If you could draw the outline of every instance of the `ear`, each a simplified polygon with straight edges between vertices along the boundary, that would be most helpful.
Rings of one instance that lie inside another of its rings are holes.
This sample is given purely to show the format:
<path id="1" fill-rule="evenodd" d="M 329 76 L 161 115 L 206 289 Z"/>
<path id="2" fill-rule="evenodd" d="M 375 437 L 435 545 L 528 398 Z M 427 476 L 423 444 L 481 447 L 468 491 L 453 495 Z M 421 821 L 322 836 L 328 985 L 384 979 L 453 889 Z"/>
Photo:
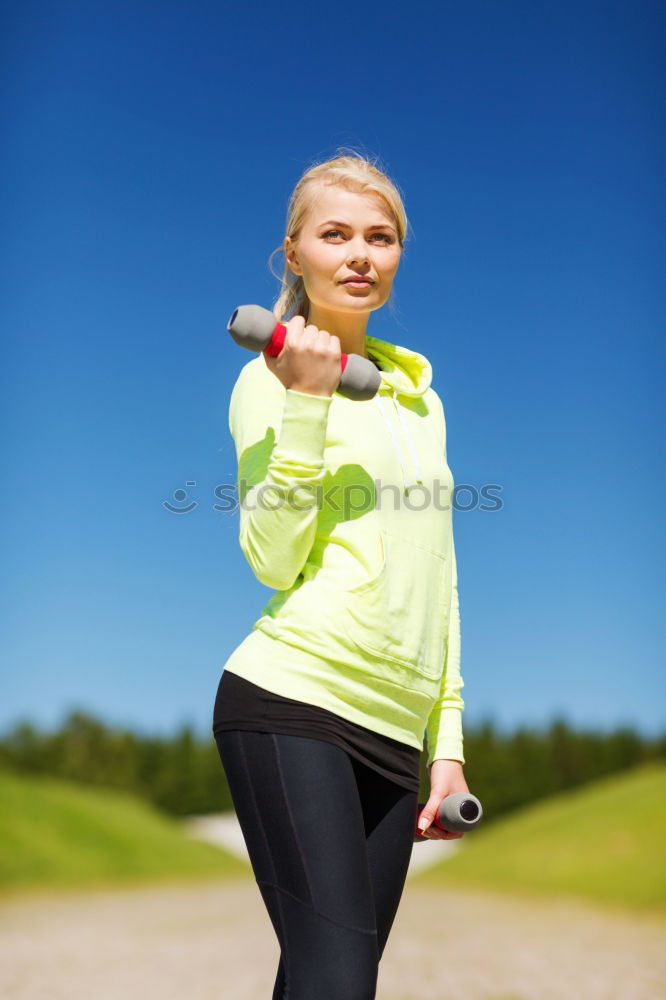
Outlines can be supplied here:
<path id="1" fill-rule="evenodd" d="M 293 273 L 300 276 L 302 272 L 301 271 L 300 266 L 294 245 L 289 237 L 286 237 L 284 243 L 284 250 L 286 259 L 289 266 Z"/>

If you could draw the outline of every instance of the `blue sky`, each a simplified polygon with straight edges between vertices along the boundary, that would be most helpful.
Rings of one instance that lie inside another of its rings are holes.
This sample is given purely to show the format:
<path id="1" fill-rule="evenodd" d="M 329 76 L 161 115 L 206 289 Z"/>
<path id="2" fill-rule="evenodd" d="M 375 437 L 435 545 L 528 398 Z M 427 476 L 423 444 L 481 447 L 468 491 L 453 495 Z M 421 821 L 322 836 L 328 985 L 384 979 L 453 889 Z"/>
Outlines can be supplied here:
<path id="1" fill-rule="evenodd" d="M 229 393 L 247 355 L 226 333 L 227 317 L 240 302 L 272 304 L 278 287 L 266 261 L 282 240 L 288 196 L 305 168 L 346 146 L 379 158 L 404 195 L 412 232 L 394 285 L 395 307 L 372 314 L 367 333 L 419 350 L 429 358 L 447 417 L 449 463 L 457 485 L 501 485 L 502 510 L 456 510 L 454 517 L 461 606 L 465 720 L 541 726 L 561 714 L 573 724 L 606 728 L 625 723 L 652 734 L 664 729 L 663 574 L 663 293 L 657 269 L 664 247 L 660 190 L 665 138 L 658 119 L 664 10 L 659 2 L 383 4 L 370 12 L 300 2 L 263 8 L 215 3 L 38 3 L 26 0 L 3 14 L 2 323 L 3 496 L 0 729 L 24 717 L 50 729 L 75 707 L 144 732 L 168 734 L 187 722 L 207 736 L 223 663 L 254 623 L 271 592 L 256 581 L 238 546 L 238 515 L 215 510 L 215 486 L 234 482 L 237 464 L 227 422 Z M 188 513 L 165 508 L 182 488 Z"/>

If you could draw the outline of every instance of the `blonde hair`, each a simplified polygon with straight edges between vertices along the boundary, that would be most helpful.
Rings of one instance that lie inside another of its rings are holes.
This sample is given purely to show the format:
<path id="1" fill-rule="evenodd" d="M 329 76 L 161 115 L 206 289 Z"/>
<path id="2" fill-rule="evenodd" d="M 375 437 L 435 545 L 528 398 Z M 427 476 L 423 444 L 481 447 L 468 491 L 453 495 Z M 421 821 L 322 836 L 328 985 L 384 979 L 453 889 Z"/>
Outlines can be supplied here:
<path id="1" fill-rule="evenodd" d="M 403 249 L 409 225 L 399 188 L 378 165 L 379 157 L 367 157 L 353 150 L 337 149 L 341 155 L 309 167 L 295 186 L 288 205 L 286 227 L 286 235 L 295 241 L 314 202 L 320 184 L 338 185 L 357 192 L 369 192 L 377 194 L 384 200 L 392 215 L 397 229 L 399 245 Z M 281 281 L 281 288 L 272 310 L 277 320 L 288 319 L 295 315 L 302 315 L 308 321 L 310 305 L 302 277 L 292 272 L 285 257 L 284 271 L 281 277 L 272 271 L 271 265 L 274 255 L 284 250 L 284 243 L 272 252 L 269 259 L 269 269 Z"/>

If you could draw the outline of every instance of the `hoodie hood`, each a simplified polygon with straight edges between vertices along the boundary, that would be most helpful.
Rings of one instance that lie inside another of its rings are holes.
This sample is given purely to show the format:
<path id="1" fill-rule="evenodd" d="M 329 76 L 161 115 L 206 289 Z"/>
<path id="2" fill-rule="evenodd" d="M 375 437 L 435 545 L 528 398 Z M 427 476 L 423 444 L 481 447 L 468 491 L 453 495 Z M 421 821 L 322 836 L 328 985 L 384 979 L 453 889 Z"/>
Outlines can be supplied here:
<path id="1" fill-rule="evenodd" d="M 400 346 L 366 335 L 366 347 L 368 355 L 381 371 L 381 384 L 373 400 L 380 411 L 388 429 L 393 446 L 400 464 L 404 494 L 408 495 L 410 486 L 422 483 L 422 470 L 415 443 L 396 397 L 400 395 L 412 398 L 423 396 L 431 385 L 432 371 L 430 363 L 424 355 Z M 410 457 L 413 469 L 413 476 L 408 472 Z M 390 393 L 391 403 L 386 396 Z"/>
<path id="2" fill-rule="evenodd" d="M 432 378 L 432 371 L 430 363 L 424 355 L 401 346 L 392 344 L 378 338 L 366 335 L 365 341 L 367 353 L 371 360 L 375 361 L 381 372 L 382 379 L 380 390 L 385 389 L 411 397 L 422 396 L 430 386 Z"/>

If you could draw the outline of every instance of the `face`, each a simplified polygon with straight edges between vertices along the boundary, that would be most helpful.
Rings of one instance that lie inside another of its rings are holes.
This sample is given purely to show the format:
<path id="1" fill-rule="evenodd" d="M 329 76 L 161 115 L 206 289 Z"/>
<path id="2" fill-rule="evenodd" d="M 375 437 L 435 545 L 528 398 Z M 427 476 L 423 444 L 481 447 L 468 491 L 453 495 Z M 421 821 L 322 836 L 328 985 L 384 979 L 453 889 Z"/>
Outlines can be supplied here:
<path id="1" fill-rule="evenodd" d="M 348 312 L 365 312 L 380 308 L 388 299 L 402 252 L 395 223 L 387 205 L 381 197 L 373 193 L 358 193 L 336 185 L 320 184 L 314 203 L 303 225 L 298 239 L 294 243 L 288 236 L 285 240 L 285 250 L 291 271 L 302 276 L 309 301 L 321 309 Z M 358 284 L 351 284 L 345 280 L 354 277 L 367 280 Z"/>

